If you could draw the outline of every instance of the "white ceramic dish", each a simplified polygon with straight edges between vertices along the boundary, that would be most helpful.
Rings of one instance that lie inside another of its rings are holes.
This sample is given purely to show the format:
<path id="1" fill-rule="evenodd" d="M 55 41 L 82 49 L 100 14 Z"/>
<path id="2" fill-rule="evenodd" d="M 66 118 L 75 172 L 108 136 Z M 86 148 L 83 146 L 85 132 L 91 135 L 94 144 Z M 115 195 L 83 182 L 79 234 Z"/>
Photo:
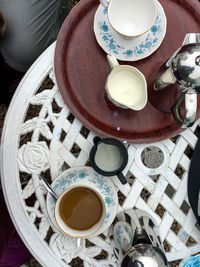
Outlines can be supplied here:
<path id="1" fill-rule="evenodd" d="M 111 55 L 107 55 L 107 59 L 112 69 L 110 73 L 107 78 L 105 86 L 107 95 L 109 99 L 113 104 L 122 108 L 136 110 L 140 110 L 144 108 L 147 102 L 147 85 L 146 80 L 144 76 L 137 68 L 127 65 L 120 65 L 117 60 L 114 56 L 110 54 Z"/>
<path id="2" fill-rule="evenodd" d="M 107 9 L 107 13 L 108 19 L 114 30 L 126 38 L 132 38 L 143 34 L 149 30 L 155 22 L 157 14 L 157 0 L 125 0 L 127 1 L 121 0 L 99 0 L 103 7 Z"/>
<path id="3" fill-rule="evenodd" d="M 107 54 L 113 54 L 117 59 L 125 61 L 136 61 L 145 58 L 149 56 L 158 49 L 162 42 L 166 34 L 167 22 L 165 13 L 160 3 L 158 1 L 158 14 L 155 22 L 151 29 L 142 35 L 130 39 L 126 39 L 116 32 L 111 26 L 108 19 L 107 14 L 107 10 L 100 4 L 94 16 L 94 32 L 96 39 L 98 43 Z"/>
<path id="4" fill-rule="evenodd" d="M 58 196 L 66 189 L 72 187 L 79 185 L 91 187 L 95 189 L 103 199 L 105 203 L 105 207 L 106 211 L 105 219 L 103 223 L 99 229 L 88 237 L 91 238 L 97 236 L 106 230 L 112 223 L 116 215 L 118 206 L 118 199 L 117 192 L 114 185 L 108 177 L 104 177 L 97 173 L 90 167 L 77 167 L 75 168 L 71 168 L 65 171 L 56 178 L 51 185 L 54 190 Z M 61 231 L 56 222 L 54 213 L 55 209 L 55 201 L 52 196 L 48 192 L 46 201 L 47 205 L 47 210 L 50 218 L 53 224 Z"/>

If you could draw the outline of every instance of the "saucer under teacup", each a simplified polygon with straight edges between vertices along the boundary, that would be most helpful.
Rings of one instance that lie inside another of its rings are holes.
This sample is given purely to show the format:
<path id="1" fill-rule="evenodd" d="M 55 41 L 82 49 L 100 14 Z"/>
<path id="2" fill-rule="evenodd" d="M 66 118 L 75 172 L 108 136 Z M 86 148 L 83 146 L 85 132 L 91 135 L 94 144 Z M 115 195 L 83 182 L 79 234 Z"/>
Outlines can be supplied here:
<path id="1" fill-rule="evenodd" d="M 58 196 L 65 190 L 71 187 L 77 186 L 78 185 L 88 187 L 86 186 L 93 188 L 101 196 L 104 201 L 105 205 L 105 213 L 106 211 L 105 219 L 103 223 L 99 229 L 94 233 L 89 236 L 90 239 L 100 234 L 106 230 L 112 223 L 115 218 L 117 212 L 118 204 L 118 199 L 117 192 L 114 185 L 108 178 L 104 177 L 97 173 L 90 167 L 75 167 L 67 170 L 62 173 L 55 179 L 51 185 L 55 192 Z M 50 218 L 53 224 L 62 232 L 62 231 L 58 226 L 55 219 L 55 201 L 52 196 L 48 192 L 46 201 L 47 205 L 47 210 Z"/>
<path id="2" fill-rule="evenodd" d="M 117 59 L 125 61 L 136 61 L 145 58 L 149 56 L 158 49 L 162 42 L 166 34 L 167 22 L 165 13 L 160 3 L 158 1 L 158 14 L 156 20 L 154 24 L 149 31 L 140 36 L 128 39 L 126 39 L 117 33 L 111 26 L 108 19 L 107 14 L 107 10 L 100 4 L 94 16 L 94 32 L 96 39 L 98 43 L 106 53 L 114 55 Z"/>

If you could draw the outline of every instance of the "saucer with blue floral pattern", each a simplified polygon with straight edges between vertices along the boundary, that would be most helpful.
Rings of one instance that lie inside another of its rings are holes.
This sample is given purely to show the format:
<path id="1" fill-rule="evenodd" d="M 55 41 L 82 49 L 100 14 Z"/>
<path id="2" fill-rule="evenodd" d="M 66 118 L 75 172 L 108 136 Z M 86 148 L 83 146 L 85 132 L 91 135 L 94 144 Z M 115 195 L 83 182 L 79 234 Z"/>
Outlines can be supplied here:
<path id="1" fill-rule="evenodd" d="M 109 178 L 103 176 L 97 173 L 90 167 L 74 167 L 76 168 L 71 168 L 67 170 L 62 173 L 55 179 L 51 185 L 58 197 L 65 189 L 76 186 L 84 186 L 88 187 L 97 191 L 104 201 L 105 205 L 106 211 L 105 219 L 102 225 L 97 232 L 90 236 L 90 238 L 97 236 L 105 231 L 112 223 L 115 218 L 117 212 L 118 204 L 118 197 L 117 192 L 114 185 Z M 48 192 L 46 201 L 48 214 L 53 224 L 61 231 L 58 227 L 56 222 L 54 213 L 55 203 L 56 203 L 52 196 Z"/>
<path id="2" fill-rule="evenodd" d="M 114 55 L 117 59 L 125 61 L 135 61 L 140 60 L 149 56 L 158 49 L 162 42 L 165 36 L 166 32 L 167 25 L 167 21 L 165 13 L 160 3 L 158 1 L 158 14 L 156 20 L 154 24 L 149 31 L 140 36 L 129 39 L 126 39 L 123 37 L 112 28 L 109 22 L 107 15 L 107 10 L 101 5 L 99 5 L 94 18 L 94 31 L 96 39 L 98 43 L 106 53 Z"/>

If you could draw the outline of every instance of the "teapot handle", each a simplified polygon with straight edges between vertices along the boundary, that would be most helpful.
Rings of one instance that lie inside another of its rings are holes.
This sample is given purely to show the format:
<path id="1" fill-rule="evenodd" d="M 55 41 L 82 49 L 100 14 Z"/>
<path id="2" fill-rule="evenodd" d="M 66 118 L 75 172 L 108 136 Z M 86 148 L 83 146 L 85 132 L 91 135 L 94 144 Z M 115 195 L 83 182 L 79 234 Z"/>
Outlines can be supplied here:
<path id="1" fill-rule="evenodd" d="M 191 88 L 185 92 L 184 91 L 172 107 L 171 109 L 174 118 L 177 123 L 181 124 L 181 127 L 184 128 L 191 127 L 194 123 L 196 118 L 197 108 L 197 95 L 195 90 Z M 183 117 L 180 110 L 181 103 L 182 103 L 185 98 L 185 116 Z"/>

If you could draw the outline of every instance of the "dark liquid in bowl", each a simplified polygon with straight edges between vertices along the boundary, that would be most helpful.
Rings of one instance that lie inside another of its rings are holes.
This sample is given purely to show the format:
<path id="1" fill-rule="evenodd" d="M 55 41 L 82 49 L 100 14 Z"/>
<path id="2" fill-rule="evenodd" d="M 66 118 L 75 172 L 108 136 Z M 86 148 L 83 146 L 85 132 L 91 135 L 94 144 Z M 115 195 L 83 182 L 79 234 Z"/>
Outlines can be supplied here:
<path id="1" fill-rule="evenodd" d="M 69 227 L 76 230 L 85 230 L 89 229 L 95 225 L 100 219 L 102 215 L 103 209 L 102 201 L 101 200 L 99 196 L 92 190 L 86 187 L 77 187 L 67 192 L 63 197 L 60 202 L 59 208 L 59 212 L 62 219 L 68 227 Z"/>

